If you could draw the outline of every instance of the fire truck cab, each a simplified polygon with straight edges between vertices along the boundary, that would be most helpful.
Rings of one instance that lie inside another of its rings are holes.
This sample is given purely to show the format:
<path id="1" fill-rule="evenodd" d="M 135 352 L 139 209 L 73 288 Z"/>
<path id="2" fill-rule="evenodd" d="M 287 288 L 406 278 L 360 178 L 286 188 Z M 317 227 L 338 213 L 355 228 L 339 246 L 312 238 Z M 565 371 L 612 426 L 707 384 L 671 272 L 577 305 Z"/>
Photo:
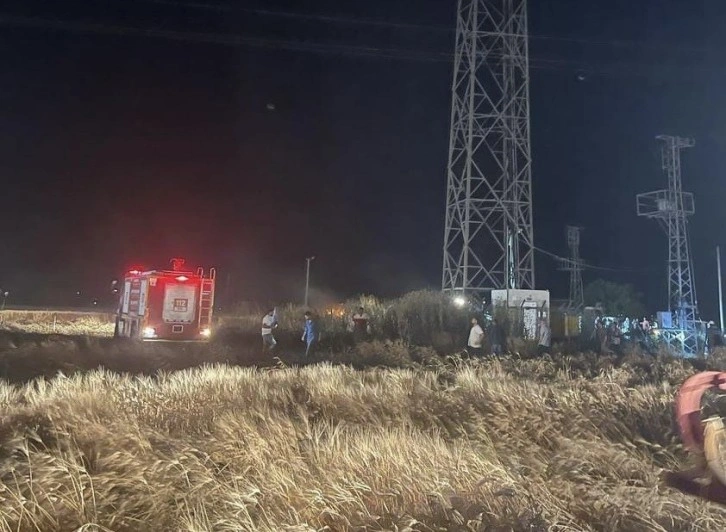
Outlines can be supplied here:
<path id="1" fill-rule="evenodd" d="M 172 270 L 162 270 L 144 271 L 133 270 L 126 273 L 119 289 L 120 295 L 114 336 L 151 341 L 156 340 L 179 341 L 204 341 L 210 338 L 213 309 L 216 271 L 213 267 L 206 275 L 203 269 L 199 268 L 194 272 L 184 270 L 184 259 L 172 259 Z"/>

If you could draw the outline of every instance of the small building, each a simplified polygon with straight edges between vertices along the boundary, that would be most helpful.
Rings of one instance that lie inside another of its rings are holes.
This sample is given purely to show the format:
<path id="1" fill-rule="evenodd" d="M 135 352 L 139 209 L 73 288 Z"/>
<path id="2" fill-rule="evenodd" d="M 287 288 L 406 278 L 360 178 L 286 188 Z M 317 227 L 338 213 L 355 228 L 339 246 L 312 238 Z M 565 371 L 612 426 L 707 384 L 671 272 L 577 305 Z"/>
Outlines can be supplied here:
<path id="1" fill-rule="evenodd" d="M 505 289 L 503 290 L 492 290 L 491 295 L 492 308 L 495 315 L 505 313 L 509 324 L 510 335 L 528 340 L 536 340 L 538 331 L 538 320 L 543 319 L 550 324 L 550 295 L 548 290 Z"/>

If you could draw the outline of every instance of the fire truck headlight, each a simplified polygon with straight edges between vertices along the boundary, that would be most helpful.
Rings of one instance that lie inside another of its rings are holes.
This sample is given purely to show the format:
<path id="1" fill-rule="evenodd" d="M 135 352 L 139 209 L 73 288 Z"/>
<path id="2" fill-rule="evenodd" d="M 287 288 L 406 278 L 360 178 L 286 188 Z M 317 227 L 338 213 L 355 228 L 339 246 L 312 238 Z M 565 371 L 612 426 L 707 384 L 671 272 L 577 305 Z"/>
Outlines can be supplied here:
<path id="1" fill-rule="evenodd" d="M 147 327 L 143 329 L 143 337 L 146 338 L 155 338 L 156 336 L 156 330 L 152 327 Z"/>
<path id="2" fill-rule="evenodd" d="M 205 337 L 210 337 L 211 335 L 211 330 L 210 328 L 206 328 L 201 330 L 200 334 Z"/>

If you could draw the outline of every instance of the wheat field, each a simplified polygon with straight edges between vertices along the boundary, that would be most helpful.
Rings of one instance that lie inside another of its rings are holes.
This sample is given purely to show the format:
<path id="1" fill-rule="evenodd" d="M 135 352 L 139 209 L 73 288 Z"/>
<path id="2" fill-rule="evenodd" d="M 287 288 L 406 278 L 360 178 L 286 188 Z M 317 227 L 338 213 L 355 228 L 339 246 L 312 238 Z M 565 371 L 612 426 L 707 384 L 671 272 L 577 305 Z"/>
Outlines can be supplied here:
<path id="1" fill-rule="evenodd" d="M 115 321 L 113 313 L 103 312 L 49 310 L 0 310 L 0 331 L 16 331 L 28 334 L 43 334 L 80 335 L 109 337 L 113 335 Z"/>
<path id="2" fill-rule="evenodd" d="M 658 481 L 661 471 L 687 466 L 672 424 L 672 403 L 675 387 L 694 370 L 684 362 L 669 360 L 644 366 L 625 363 L 586 369 L 581 359 L 466 361 L 454 358 L 405 369 L 381 368 L 361 371 L 325 363 L 296 368 L 280 366 L 263 370 L 218 364 L 149 376 L 131 376 L 100 370 L 0 386 L 0 531 L 248 531 L 377 530 L 420 531 L 725 530 L 726 509 L 675 492 Z"/>
<path id="3" fill-rule="evenodd" d="M 142 344 L 105 338 L 107 322 L 81 316 L 3 315 L 0 325 L 0 532 L 111 531 L 401 531 L 726 531 L 726 508 L 672 491 L 660 479 L 664 471 L 687 469 L 694 459 L 685 454 L 673 426 L 672 405 L 677 387 L 691 374 L 706 368 L 726 369 L 726 352 L 712 354 L 708 361 L 692 362 L 632 351 L 621 357 L 576 353 L 532 358 L 532 346 L 511 342 L 512 356 L 473 361 L 454 354 L 466 337 L 467 314 L 438 293 L 420 292 L 392 302 L 364 301 L 374 324 L 372 341 L 353 346 L 340 316 L 320 314 L 324 340 L 314 361 L 301 358 L 300 308 L 282 308 L 276 355 L 261 353 L 257 311 L 225 318 L 210 344 Z"/>

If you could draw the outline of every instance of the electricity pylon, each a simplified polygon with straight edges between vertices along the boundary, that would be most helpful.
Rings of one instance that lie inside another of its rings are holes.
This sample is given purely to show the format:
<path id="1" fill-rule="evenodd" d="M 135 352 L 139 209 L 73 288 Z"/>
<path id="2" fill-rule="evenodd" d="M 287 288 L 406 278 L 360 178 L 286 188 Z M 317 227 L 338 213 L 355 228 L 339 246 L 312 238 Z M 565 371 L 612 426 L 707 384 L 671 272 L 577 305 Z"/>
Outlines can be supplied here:
<path id="1" fill-rule="evenodd" d="M 684 356 L 695 356 L 699 351 L 698 333 L 697 326 L 698 314 L 695 284 L 693 276 L 693 266 L 687 229 L 687 216 L 695 214 L 694 194 L 682 192 L 680 150 L 695 146 L 695 139 L 661 135 L 656 138 L 662 142 L 662 167 L 668 178 L 668 189 L 645 193 L 637 195 L 637 215 L 656 219 L 665 230 L 669 240 L 668 277 L 669 310 L 673 317 L 673 327 L 665 336 L 670 346 L 680 348 Z"/>
<path id="2" fill-rule="evenodd" d="M 459 0 L 456 27 L 456 45 L 454 65 L 443 262 L 442 290 L 456 292 L 480 292 L 493 289 L 534 288 L 535 281 L 531 183 L 528 40 L 526 0 Z"/>
<path id="3" fill-rule="evenodd" d="M 584 303 L 584 296 L 582 274 L 584 264 L 580 257 L 579 247 L 581 227 L 567 226 L 567 241 L 570 254 L 569 259 L 563 260 L 559 269 L 570 273 L 570 284 L 569 293 L 568 310 L 578 311 L 582 310 Z"/>

